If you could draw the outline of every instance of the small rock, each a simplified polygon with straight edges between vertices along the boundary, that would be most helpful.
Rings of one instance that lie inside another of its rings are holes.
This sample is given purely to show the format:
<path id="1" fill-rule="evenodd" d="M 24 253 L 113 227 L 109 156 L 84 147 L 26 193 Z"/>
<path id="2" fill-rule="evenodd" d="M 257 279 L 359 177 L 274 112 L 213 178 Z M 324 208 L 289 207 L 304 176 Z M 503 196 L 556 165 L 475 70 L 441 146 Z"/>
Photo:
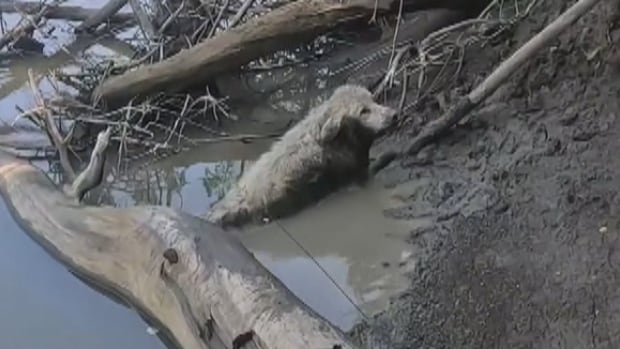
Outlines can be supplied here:
<path id="1" fill-rule="evenodd" d="M 599 233 L 603 234 L 608 232 L 608 228 L 605 226 L 601 226 L 599 229 Z"/>
<path id="2" fill-rule="evenodd" d="M 577 119 L 579 114 L 575 108 L 574 107 L 570 107 L 565 110 L 565 111 L 561 118 L 559 119 L 559 123 L 563 126 L 568 126 L 573 124 Z"/>

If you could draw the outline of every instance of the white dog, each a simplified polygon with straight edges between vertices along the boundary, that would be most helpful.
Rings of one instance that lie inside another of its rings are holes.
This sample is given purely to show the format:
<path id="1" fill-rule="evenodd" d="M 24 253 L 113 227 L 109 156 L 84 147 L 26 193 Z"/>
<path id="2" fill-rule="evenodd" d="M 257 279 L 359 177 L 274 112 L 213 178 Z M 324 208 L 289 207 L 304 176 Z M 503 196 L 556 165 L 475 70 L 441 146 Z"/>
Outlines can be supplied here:
<path id="1" fill-rule="evenodd" d="M 292 213 L 336 190 L 340 187 L 355 181 L 366 179 L 369 161 L 369 149 L 377 135 L 386 129 L 395 121 L 396 113 L 394 109 L 375 103 L 370 92 L 361 86 L 345 85 L 336 89 L 328 100 L 311 110 L 306 117 L 284 134 L 280 140 L 272 145 L 271 149 L 260 157 L 221 200 L 212 206 L 206 217 L 211 222 L 225 226 L 238 226 L 251 221 L 257 222 L 265 218 L 276 219 Z"/>

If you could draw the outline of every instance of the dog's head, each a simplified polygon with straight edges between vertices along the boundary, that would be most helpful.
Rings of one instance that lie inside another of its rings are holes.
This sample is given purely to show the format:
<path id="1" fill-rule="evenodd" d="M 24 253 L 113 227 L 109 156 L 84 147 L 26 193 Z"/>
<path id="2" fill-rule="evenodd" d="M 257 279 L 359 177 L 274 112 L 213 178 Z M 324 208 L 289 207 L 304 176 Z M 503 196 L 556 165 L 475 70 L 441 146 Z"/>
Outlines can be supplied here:
<path id="1" fill-rule="evenodd" d="M 373 136 L 375 136 L 385 130 L 395 122 L 397 113 L 394 109 L 379 104 L 374 101 L 371 92 L 365 88 L 357 85 L 344 85 L 337 88 L 327 102 L 327 117 L 321 129 L 321 138 L 324 142 L 335 138 L 346 125 L 352 125 L 356 128 L 361 128 Z"/>

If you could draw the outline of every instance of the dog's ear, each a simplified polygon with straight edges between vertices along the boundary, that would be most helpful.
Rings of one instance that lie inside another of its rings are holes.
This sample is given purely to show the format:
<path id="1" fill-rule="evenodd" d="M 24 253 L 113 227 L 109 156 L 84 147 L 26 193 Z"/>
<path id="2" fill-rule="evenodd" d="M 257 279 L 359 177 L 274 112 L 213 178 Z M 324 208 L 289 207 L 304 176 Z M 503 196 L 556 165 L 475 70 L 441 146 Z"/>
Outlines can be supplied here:
<path id="1" fill-rule="evenodd" d="M 337 117 L 332 117 L 328 118 L 321 128 L 320 133 L 320 140 L 324 143 L 329 142 L 335 139 L 340 131 L 344 118 L 340 116 L 335 116 Z"/>

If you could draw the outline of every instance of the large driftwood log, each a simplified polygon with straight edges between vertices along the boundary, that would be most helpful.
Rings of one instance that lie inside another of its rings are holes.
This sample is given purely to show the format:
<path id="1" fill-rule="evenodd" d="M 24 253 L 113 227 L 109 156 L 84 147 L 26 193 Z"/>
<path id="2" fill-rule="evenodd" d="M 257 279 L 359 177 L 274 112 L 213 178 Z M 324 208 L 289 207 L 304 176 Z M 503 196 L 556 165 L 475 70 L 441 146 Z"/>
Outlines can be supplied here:
<path id="1" fill-rule="evenodd" d="M 232 70 L 255 59 L 270 53 L 297 45 L 304 39 L 310 38 L 334 28 L 340 24 L 362 18 L 369 18 L 377 12 L 382 13 L 396 10 L 401 0 L 298 0 L 218 34 L 191 48 L 160 62 L 142 67 L 105 80 L 93 93 L 93 98 L 114 106 L 122 104 L 133 98 L 139 99 L 160 91 L 177 92 L 194 84 L 200 84 L 217 74 Z M 433 6 L 439 8 L 443 4 L 447 8 L 451 1 L 403 0 L 407 9 Z M 456 7 L 479 7 L 482 0 L 472 0 L 464 1 L 452 0 Z"/>
<path id="2" fill-rule="evenodd" d="M 168 208 L 155 206 L 120 209 L 109 207 L 91 207 L 80 205 L 74 197 L 64 194 L 40 171 L 26 162 L 0 152 L 0 190 L 13 216 L 24 229 L 51 254 L 81 278 L 131 304 L 159 325 L 163 333 L 177 346 L 184 349 L 227 348 L 332 349 L 353 347 L 344 334 L 305 305 L 259 263 L 231 232 L 227 232 L 196 217 Z"/>

